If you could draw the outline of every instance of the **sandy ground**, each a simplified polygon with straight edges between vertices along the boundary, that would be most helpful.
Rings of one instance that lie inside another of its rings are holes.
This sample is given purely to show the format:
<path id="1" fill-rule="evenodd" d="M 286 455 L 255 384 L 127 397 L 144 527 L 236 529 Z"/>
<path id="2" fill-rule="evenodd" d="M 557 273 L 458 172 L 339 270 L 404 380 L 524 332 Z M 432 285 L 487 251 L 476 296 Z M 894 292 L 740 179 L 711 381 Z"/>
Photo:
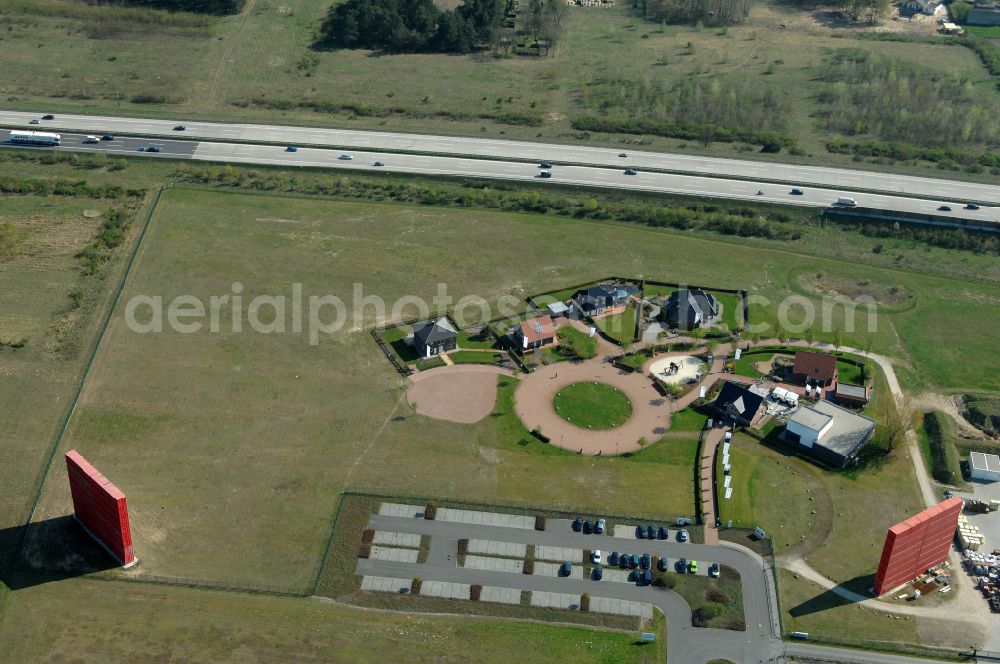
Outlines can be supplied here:
<path id="1" fill-rule="evenodd" d="M 474 423 L 486 417 L 493 409 L 496 401 L 497 375 L 512 375 L 509 371 L 485 365 L 457 365 L 436 368 L 416 373 L 410 377 L 414 384 L 407 391 L 407 400 L 419 414 L 438 419 L 462 423 Z"/>

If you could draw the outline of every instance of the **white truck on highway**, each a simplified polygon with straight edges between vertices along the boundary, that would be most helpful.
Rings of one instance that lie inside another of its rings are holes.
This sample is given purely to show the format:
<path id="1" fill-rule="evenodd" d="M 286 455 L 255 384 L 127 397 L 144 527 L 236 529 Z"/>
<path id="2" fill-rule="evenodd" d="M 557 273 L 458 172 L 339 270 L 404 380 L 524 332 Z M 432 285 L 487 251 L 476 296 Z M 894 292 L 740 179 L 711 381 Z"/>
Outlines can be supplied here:
<path id="1" fill-rule="evenodd" d="M 835 201 L 835 205 L 841 206 L 852 207 L 857 206 L 857 202 L 854 198 L 841 196 Z"/>
<path id="2" fill-rule="evenodd" d="M 10 132 L 10 143 L 15 144 L 42 145 L 60 145 L 61 140 L 61 136 L 55 133 L 14 130 Z"/>

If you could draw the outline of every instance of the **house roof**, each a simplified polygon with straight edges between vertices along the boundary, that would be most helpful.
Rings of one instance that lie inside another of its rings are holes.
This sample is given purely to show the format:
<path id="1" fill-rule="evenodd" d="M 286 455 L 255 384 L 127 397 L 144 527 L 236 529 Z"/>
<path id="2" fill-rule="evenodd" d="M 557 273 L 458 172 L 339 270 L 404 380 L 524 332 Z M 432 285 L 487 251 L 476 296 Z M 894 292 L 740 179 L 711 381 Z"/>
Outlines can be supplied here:
<path id="1" fill-rule="evenodd" d="M 833 418 L 829 415 L 821 412 L 808 406 L 802 406 L 795 411 L 789 418 L 789 422 L 794 422 L 813 431 L 821 431 Z"/>
<path id="2" fill-rule="evenodd" d="M 974 451 L 970 453 L 970 463 L 972 468 L 976 470 L 984 470 L 990 472 L 1000 472 L 1000 456 L 993 454 L 987 454 Z"/>
<path id="3" fill-rule="evenodd" d="M 578 290 L 573 296 L 574 300 L 581 304 L 598 302 L 606 305 L 616 301 L 627 299 L 628 296 L 637 291 L 635 287 L 630 285 L 622 286 L 618 286 L 614 284 L 598 284 L 598 285 L 583 289 Z"/>
<path id="4" fill-rule="evenodd" d="M 553 338 L 556 334 L 556 327 L 550 316 L 546 315 L 521 322 L 520 327 L 521 336 L 530 343 Z"/>
<path id="5" fill-rule="evenodd" d="M 836 357 L 826 354 L 807 351 L 796 351 L 794 358 L 793 374 L 804 375 L 808 378 L 824 381 L 828 381 L 833 379 L 836 372 Z"/>
<path id="6" fill-rule="evenodd" d="M 569 307 L 563 302 L 554 302 L 547 305 L 547 308 L 550 313 L 558 315 L 563 314 L 569 310 Z"/>
<path id="7" fill-rule="evenodd" d="M 802 406 L 789 418 L 801 422 L 800 417 L 806 421 L 816 423 L 823 417 L 827 417 L 831 425 L 815 444 L 825 448 L 844 458 L 850 457 L 865 442 L 876 425 L 873 420 L 841 407 L 825 399 L 821 399 L 809 406 Z M 809 426 L 814 430 L 819 431 L 822 427 Z M 803 413 L 803 411 L 813 411 L 813 413 Z"/>
<path id="8" fill-rule="evenodd" d="M 724 410 L 731 404 L 742 417 L 751 420 L 755 417 L 764 401 L 764 396 L 753 390 L 741 384 L 727 381 L 720 392 L 714 403 L 715 407 Z"/>
<path id="9" fill-rule="evenodd" d="M 665 306 L 669 314 L 674 315 L 677 319 L 691 320 L 695 318 L 696 314 L 701 314 L 703 320 L 716 316 L 718 309 L 717 300 L 710 294 L 701 289 L 681 289 L 672 293 L 668 298 Z"/>
<path id="10" fill-rule="evenodd" d="M 845 383 L 838 383 L 835 394 L 862 399 L 867 398 L 867 388 L 862 385 L 857 385 Z"/>
<path id="11" fill-rule="evenodd" d="M 448 339 L 453 339 L 457 337 L 457 332 L 450 322 L 447 317 L 442 317 L 434 321 L 425 321 L 419 322 L 413 325 L 414 339 L 425 346 L 429 346 Z"/>

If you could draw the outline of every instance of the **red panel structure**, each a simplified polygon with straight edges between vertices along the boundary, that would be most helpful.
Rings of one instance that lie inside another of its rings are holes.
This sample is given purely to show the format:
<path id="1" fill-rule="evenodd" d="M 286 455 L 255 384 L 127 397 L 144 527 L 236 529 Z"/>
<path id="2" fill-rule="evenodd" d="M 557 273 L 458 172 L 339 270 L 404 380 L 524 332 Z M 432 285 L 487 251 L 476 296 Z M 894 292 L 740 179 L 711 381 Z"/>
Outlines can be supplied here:
<path id="1" fill-rule="evenodd" d="M 74 449 L 65 454 L 69 481 L 74 507 L 75 518 L 87 532 L 124 566 L 129 567 L 137 562 L 134 555 L 125 495 Z"/>
<path id="2" fill-rule="evenodd" d="M 958 518 L 964 504 L 962 498 L 952 497 L 890 528 L 886 538 L 874 585 L 875 594 L 880 596 L 910 582 L 931 568 L 946 561 L 957 526 Z"/>

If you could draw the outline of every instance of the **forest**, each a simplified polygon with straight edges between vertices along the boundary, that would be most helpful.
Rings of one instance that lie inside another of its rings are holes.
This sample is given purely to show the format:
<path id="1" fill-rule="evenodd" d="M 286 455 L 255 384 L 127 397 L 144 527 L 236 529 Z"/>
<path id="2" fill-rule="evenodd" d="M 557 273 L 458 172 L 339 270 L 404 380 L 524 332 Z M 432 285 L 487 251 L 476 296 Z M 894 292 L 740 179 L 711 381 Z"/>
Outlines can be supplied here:
<path id="1" fill-rule="evenodd" d="M 649 20 L 659 23 L 675 24 L 679 23 L 690 24 L 701 23 L 705 25 L 725 25 L 743 22 L 749 15 L 751 4 L 750 0 L 638 0 L 636 7 L 640 15 Z"/>
<path id="2" fill-rule="evenodd" d="M 454 10 L 444 11 L 437 8 L 431 0 L 349 0 L 333 7 L 321 27 L 317 48 L 357 48 L 399 53 L 434 52 L 453 53 L 467 53 L 493 45 L 497 39 L 503 15 L 503 6 L 499 0 L 466 0 Z"/>
<path id="3" fill-rule="evenodd" d="M 224 15 L 240 13 L 246 0 L 95 0 L 87 0 L 92 4 L 102 4 L 120 6 L 128 6 L 173 11 L 181 11 L 217 15 Z"/>

